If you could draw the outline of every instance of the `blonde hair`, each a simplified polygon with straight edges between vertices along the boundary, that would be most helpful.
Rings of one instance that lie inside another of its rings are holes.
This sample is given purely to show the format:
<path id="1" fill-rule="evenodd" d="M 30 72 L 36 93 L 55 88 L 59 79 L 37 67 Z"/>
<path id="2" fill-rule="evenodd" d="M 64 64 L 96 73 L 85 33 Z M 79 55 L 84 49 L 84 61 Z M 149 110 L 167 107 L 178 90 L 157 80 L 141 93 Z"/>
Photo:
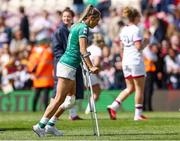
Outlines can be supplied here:
<path id="1" fill-rule="evenodd" d="M 99 10 L 93 7 L 95 6 L 92 5 L 88 5 L 81 16 L 79 20 L 79 22 L 80 22 L 86 19 L 90 16 L 94 17 L 95 18 L 99 17 L 101 14 Z"/>
<path id="2" fill-rule="evenodd" d="M 97 44 L 104 43 L 104 38 L 102 34 L 98 33 L 94 33 L 93 36 L 93 43 L 99 45 Z"/>
<path id="3" fill-rule="evenodd" d="M 123 17 L 128 19 L 130 22 L 134 22 L 135 18 L 140 16 L 140 14 L 137 9 L 130 7 L 125 7 L 123 10 L 122 15 Z"/>

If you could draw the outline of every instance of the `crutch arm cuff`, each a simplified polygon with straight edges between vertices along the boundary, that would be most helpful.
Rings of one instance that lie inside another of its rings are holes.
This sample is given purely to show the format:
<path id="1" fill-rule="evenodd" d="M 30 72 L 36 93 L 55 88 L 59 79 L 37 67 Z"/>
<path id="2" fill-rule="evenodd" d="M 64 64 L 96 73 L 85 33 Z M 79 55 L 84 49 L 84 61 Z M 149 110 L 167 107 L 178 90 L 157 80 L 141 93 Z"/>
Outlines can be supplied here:
<path id="1" fill-rule="evenodd" d="M 80 55 L 84 58 L 88 57 L 92 54 L 90 52 L 86 52 L 86 53 Z"/>

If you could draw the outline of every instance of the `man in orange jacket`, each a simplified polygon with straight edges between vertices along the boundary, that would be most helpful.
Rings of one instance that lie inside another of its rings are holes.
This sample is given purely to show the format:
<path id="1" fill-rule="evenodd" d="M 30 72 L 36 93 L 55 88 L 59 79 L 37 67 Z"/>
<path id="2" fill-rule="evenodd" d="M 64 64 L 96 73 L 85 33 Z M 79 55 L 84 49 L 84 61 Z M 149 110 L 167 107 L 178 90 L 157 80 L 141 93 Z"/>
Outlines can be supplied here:
<path id="1" fill-rule="evenodd" d="M 156 62 L 158 58 L 157 57 L 158 48 L 157 44 L 150 44 L 149 46 L 144 49 L 143 53 L 144 57 L 144 61 L 146 73 L 145 86 L 144 97 L 143 110 L 146 111 L 150 111 L 154 110 L 152 108 L 152 99 L 154 88 L 154 84 L 157 73 L 156 75 Z"/>
<path id="2" fill-rule="evenodd" d="M 54 84 L 53 71 L 53 53 L 47 42 L 41 41 L 38 45 L 33 48 L 29 58 L 28 67 L 29 72 L 33 73 L 32 74 L 33 84 L 34 89 L 35 87 L 35 94 L 33 100 L 33 111 L 36 111 L 36 108 L 38 100 L 42 91 L 44 92 L 44 102 L 45 108 L 47 107 L 49 100 L 49 93 L 51 89 L 52 89 Z"/>

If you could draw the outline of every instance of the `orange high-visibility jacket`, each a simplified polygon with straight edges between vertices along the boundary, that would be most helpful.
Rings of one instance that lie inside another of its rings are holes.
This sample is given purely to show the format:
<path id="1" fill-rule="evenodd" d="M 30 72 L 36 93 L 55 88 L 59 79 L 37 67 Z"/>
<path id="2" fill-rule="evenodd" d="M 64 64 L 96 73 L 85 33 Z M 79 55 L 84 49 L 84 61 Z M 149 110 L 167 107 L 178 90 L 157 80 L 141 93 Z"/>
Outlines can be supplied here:
<path id="1" fill-rule="evenodd" d="M 53 73 L 53 54 L 51 49 L 45 46 L 41 45 L 33 48 L 29 58 L 28 67 L 29 72 L 30 72 L 34 75 L 33 82 L 33 87 L 37 88 L 52 87 L 53 87 L 54 82 Z"/>
<path id="2" fill-rule="evenodd" d="M 148 59 L 145 57 L 144 56 L 144 60 L 145 68 L 146 72 L 155 72 L 156 71 L 156 67 L 154 62 L 152 60 Z"/>

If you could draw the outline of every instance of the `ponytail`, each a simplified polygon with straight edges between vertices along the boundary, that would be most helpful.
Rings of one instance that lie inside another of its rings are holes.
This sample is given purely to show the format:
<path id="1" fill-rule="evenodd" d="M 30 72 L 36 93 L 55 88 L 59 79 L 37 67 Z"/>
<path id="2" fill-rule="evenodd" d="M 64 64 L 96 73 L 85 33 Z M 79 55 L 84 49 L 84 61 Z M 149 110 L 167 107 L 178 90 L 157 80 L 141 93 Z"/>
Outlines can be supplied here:
<path id="1" fill-rule="evenodd" d="M 87 17 L 92 16 L 96 18 L 96 17 L 100 16 L 100 13 L 98 9 L 94 8 L 94 6 L 92 5 L 88 5 L 84 11 L 78 22 L 81 22 L 87 18 Z"/>

